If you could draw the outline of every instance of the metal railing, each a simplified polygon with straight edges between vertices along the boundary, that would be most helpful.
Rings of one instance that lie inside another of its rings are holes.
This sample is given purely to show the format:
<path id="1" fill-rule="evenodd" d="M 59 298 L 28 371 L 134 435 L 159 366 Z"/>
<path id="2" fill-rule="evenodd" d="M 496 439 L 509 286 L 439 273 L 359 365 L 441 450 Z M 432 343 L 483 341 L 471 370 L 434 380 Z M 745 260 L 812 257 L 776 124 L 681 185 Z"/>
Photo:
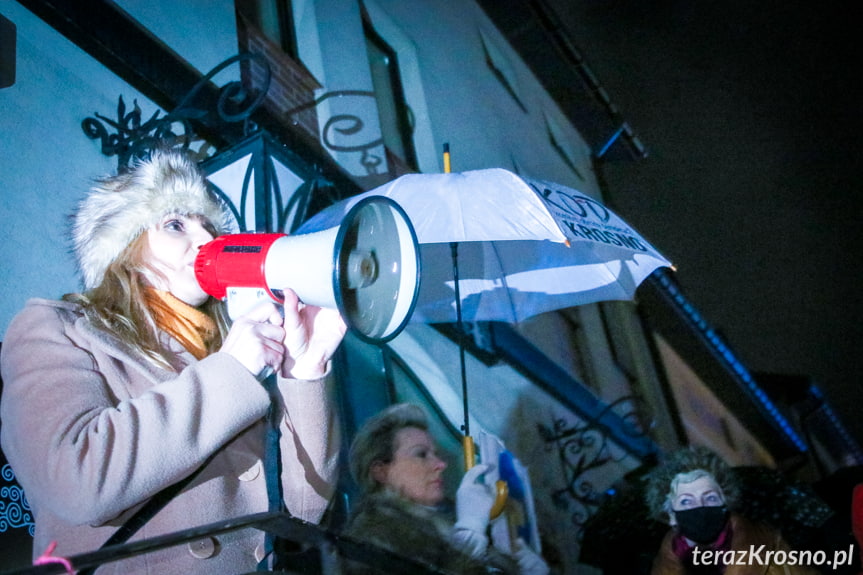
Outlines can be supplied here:
<path id="1" fill-rule="evenodd" d="M 319 574 L 324 575 L 342 574 L 345 560 L 358 562 L 364 565 L 374 566 L 377 571 L 388 573 L 409 573 L 419 575 L 453 575 L 449 572 L 388 550 L 298 519 L 285 512 L 265 512 L 209 524 L 151 538 L 107 547 L 66 558 L 74 570 L 93 569 L 104 564 L 191 542 L 207 537 L 250 528 L 257 529 L 309 549 L 316 549 L 319 554 Z M 68 573 L 66 567 L 59 562 L 38 565 L 4 572 L 0 575 L 51 575 Z"/>

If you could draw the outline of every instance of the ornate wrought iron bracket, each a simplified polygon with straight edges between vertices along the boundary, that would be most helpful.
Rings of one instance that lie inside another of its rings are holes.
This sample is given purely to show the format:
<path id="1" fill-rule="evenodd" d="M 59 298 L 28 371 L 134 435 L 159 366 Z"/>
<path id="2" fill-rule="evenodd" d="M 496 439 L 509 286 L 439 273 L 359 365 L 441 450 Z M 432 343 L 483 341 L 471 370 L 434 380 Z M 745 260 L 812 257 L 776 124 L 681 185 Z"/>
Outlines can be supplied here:
<path id="1" fill-rule="evenodd" d="M 381 157 L 371 154 L 370 150 L 384 144 L 382 136 L 374 140 L 353 145 L 340 145 L 334 142 L 334 132 L 342 136 L 353 136 L 362 132 L 365 125 L 364 121 L 358 116 L 350 114 L 337 114 L 330 117 L 325 124 L 322 131 L 322 144 L 329 150 L 339 152 L 361 152 L 360 162 L 366 169 L 370 175 L 378 173 L 378 168 L 383 161 Z M 289 118 L 309 109 L 315 108 L 328 99 L 351 97 L 368 97 L 375 98 L 375 93 L 371 91 L 355 90 L 328 91 L 314 100 L 289 110 L 286 114 Z"/>
<path id="2" fill-rule="evenodd" d="M 561 418 L 555 420 L 550 427 L 539 423 L 538 431 L 549 452 L 557 451 L 564 477 L 564 487 L 552 491 L 552 501 L 561 509 L 575 508 L 571 516 L 572 523 L 581 530 L 602 501 L 603 492 L 600 492 L 587 476 L 587 472 L 613 462 L 620 461 L 628 455 L 621 448 L 619 456 L 615 454 L 612 441 L 603 426 L 599 423 L 605 414 L 611 412 L 628 423 L 633 437 L 646 435 L 641 426 L 637 407 L 638 397 L 632 395 L 622 397 L 607 405 L 596 420 L 572 425 Z"/>
<path id="3" fill-rule="evenodd" d="M 166 115 L 157 110 L 144 122 L 143 113 L 135 99 L 130 110 L 121 95 L 118 100 L 115 120 L 98 113 L 82 121 L 82 129 L 89 139 L 100 140 L 102 153 L 107 156 L 117 156 L 119 169 L 127 168 L 134 159 L 147 156 L 155 147 L 179 147 L 190 153 L 200 162 L 215 153 L 208 142 L 194 131 L 195 123 L 215 127 L 242 123 L 242 138 L 247 137 L 258 129 L 250 117 L 263 103 L 271 86 L 272 72 L 269 62 L 263 55 L 255 53 L 242 53 L 224 61 L 202 77 L 175 108 Z M 384 145 L 383 137 L 377 134 L 370 141 L 365 135 L 367 124 L 358 114 L 338 113 L 328 118 L 322 129 L 321 144 L 329 151 L 361 154 L 360 163 L 370 176 L 378 174 L 385 159 L 371 151 Z M 252 93 L 244 87 L 241 81 L 231 81 L 219 88 L 214 111 L 207 108 L 211 105 L 204 93 L 214 77 L 232 65 L 239 65 L 252 59 L 264 72 L 259 88 Z M 296 116 L 302 112 L 320 106 L 323 102 L 336 98 L 376 98 L 374 91 L 356 90 L 341 90 L 327 92 L 311 101 L 293 108 L 285 113 L 288 120 L 296 122 Z M 357 143 L 348 144 L 340 143 L 347 138 L 353 138 Z M 414 125 L 412 110 L 408 109 L 411 129 Z M 201 144 L 198 150 L 193 149 L 193 144 Z"/>
<path id="4" fill-rule="evenodd" d="M 361 156 L 360 163 L 367 171 L 369 175 L 376 175 L 383 160 L 380 156 L 372 154 L 370 150 L 385 144 L 382 136 L 370 141 L 361 141 L 357 144 L 347 145 L 336 143 L 336 134 L 341 137 L 355 136 L 362 133 L 366 123 L 358 115 L 341 113 L 329 117 L 322 129 L 322 144 L 326 149 L 337 152 L 359 152 Z M 376 92 L 361 90 L 338 90 L 327 92 L 312 101 L 291 109 L 286 114 L 289 118 L 309 109 L 317 107 L 326 101 L 334 98 L 367 97 L 376 100 Z M 407 110 L 411 132 L 415 126 L 413 110 L 408 106 Z"/>
<path id="5" fill-rule="evenodd" d="M 164 146 L 179 147 L 193 154 L 200 160 L 212 155 L 208 144 L 194 132 L 194 122 L 204 122 L 212 112 L 198 106 L 201 94 L 213 78 L 228 67 L 249 60 L 255 60 L 265 72 L 261 90 L 256 94 L 250 94 L 240 81 L 230 81 L 219 89 L 215 110 L 218 120 L 210 123 L 234 124 L 242 122 L 244 137 L 256 129 L 251 120 L 251 115 L 262 103 L 270 86 L 271 74 L 269 64 L 263 56 L 253 53 L 243 53 L 226 60 L 214 68 L 198 81 L 172 112 L 163 115 L 158 110 L 146 121 L 142 123 L 142 112 L 135 99 L 132 109 L 128 113 L 123 97 L 119 97 L 116 121 L 98 113 L 82 121 L 82 128 L 89 139 L 100 140 L 102 153 L 107 156 L 118 156 L 118 169 L 127 168 L 132 160 L 147 156 L 154 148 Z M 190 147 L 196 142 L 202 142 L 202 147 L 196 151 Z"/>

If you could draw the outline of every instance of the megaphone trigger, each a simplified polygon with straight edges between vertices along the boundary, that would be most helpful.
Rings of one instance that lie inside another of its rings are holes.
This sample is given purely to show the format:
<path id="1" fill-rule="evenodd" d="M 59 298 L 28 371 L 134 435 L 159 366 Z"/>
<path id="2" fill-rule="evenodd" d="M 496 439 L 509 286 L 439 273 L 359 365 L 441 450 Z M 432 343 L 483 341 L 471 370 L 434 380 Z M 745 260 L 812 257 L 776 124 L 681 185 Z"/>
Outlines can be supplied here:
<path id="1" fill-rule="evenodd" d="M 273 299 L 266 291 L 260 288 L 250 287 L 231 287 L 226 290 L 224 299 L 226 303 L 229 317 L 233 320 L 250 312 L 259 302 Z M 277 295 L 275 301 L 282 301 Z"/>

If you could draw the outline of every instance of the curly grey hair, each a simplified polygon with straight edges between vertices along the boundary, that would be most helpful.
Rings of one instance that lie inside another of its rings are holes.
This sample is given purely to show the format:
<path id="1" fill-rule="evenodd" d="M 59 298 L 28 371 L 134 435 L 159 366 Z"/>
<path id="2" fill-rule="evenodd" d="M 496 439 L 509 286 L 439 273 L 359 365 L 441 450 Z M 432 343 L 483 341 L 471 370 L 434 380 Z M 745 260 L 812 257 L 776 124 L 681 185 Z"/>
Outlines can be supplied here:
<path id="1" fill-rule="evenodd" d="M 377 462 L 390 463 L 394 458 L 396 434 L 402 429 L 410 427 L 428 431 L 429 425 L 426 413 L 417 405 L 406 403 L 398 403 L 390 406 L 367 420 L 357 433 L 350 448 L 349 461 L 351 475 L 363 491 L 369 493 L 377 490 L 382 487 L 371 475 L 372 466 Z"/>
<path id="2" fill-rule="evenodd" d="M 677 485 L 682 482 L 690 482 L 704 476 L 711 476 L 722 491 L 726 504 L 730 508 L 735 508 L 739 494 L 739 486 L 733 471 L 719 455 L 709 449 L 699 446 L 691 446 L 672 453 L 656 468 L 648 474 L 646 481 L 645 499 L 652 517 L 661 521 L 668 522 L 671 508 L 671 499 L 676 490 Z"/>

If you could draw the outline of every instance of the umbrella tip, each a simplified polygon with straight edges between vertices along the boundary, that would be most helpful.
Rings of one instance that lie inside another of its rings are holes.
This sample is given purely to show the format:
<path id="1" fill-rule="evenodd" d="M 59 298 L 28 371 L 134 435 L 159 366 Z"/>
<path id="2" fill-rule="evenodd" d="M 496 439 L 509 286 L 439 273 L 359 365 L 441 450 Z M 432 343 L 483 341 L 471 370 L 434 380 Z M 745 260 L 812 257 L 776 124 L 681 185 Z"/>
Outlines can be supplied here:
<path id="1" fill-rule="evenodd" d="M 444 173 L 450 173 L 451 170 L 449 143 L 447 142 L 443 144 L 443 155 Z"/>

